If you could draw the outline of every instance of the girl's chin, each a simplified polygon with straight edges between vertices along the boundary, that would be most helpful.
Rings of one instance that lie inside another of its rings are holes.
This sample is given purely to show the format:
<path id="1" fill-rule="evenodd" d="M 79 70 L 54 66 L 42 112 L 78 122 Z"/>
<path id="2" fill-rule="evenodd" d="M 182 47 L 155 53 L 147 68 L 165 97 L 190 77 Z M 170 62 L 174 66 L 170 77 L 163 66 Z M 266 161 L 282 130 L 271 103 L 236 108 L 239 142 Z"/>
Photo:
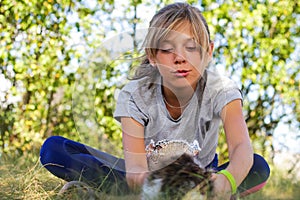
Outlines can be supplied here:
<path id="1" fill-rule="evenodd" d="M 193 82 L 185 80 L 184 81 L 178 80 L 170 83 L 164 84 L 165 87 L 169 87 L 168 86 L 174 89 L 178 90 L 189 89 L 187 88 L 195 89 L 197 85 L 197 81 L 191 81 Z"/>

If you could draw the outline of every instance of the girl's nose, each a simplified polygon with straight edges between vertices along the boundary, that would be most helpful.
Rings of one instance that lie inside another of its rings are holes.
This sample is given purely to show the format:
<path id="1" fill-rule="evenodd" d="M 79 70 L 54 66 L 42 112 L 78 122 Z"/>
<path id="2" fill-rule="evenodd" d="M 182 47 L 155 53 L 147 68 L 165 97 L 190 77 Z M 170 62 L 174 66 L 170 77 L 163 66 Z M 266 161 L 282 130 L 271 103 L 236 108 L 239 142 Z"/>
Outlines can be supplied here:
<path id="1" fill-rule="evenodd" d="M 174 59 L 175 64 L 181 64 L 186 62 L 186 60 L 184 56 L 178 52 L 175 52 L 174 55 L 175 58 Z"/>

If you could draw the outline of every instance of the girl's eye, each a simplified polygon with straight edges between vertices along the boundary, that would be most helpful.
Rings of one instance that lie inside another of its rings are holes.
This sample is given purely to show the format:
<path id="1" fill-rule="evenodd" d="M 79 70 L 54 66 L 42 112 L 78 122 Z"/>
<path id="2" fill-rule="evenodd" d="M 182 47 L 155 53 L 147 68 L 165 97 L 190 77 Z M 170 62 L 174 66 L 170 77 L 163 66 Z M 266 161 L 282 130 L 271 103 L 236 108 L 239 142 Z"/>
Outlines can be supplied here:
<path id="1" fill-rule="evenodd" d="M 162 53 L 173 53 L 175 51 L 171 48 L 167 48 L 169 49 L 160 49 Z"/>
<path id="2" fill-rule="evenodd" d="M 186 47 L 187 50 L 192 52 L 197 50 L 198 49 L 194 46 L 189 46 L 191 47 Z"/>

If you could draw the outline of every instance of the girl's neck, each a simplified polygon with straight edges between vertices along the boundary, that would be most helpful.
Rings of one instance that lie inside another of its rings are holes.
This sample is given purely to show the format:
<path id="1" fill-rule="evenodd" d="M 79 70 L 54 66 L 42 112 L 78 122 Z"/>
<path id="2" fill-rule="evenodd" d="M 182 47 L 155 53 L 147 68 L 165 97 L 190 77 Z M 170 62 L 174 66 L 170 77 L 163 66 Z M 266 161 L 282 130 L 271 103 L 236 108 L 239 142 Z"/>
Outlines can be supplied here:
<path id="1" fill-rule="evenodd" d="M 183 109 L 189 104 L 189 102 L 193 96 L 195 89 L 191 87 L 182 88 L 178 89 L 171 89 L 163 85 L 162 90 L 164 100 L 168 107 L 174 108 Z"/>

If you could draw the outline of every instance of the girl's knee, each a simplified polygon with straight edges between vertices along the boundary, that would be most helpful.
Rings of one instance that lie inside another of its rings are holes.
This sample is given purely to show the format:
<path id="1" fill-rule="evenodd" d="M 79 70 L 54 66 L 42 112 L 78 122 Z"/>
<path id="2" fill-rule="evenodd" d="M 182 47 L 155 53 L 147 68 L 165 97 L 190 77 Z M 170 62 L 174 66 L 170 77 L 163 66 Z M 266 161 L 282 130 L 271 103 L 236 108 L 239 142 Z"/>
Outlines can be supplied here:
<path id="1" fill-rule="evenodd" d="M 52 162 L 54 156 L 55 157 L 57 153 L 58 152 L 62 152 L 63 143 L 66 139 L 66 138 L 59 136 L 52 136 L 46 139 L 41 147 L 40 152 L 40 160 L 42 164 L 46 164 L 50 162 Z"/>
<path id="2" fill-rule="evenodd" d="M 267 180 L 270 174 L 270 169 L 268 164 L 266 160 L 261 156 L 257 154 L 254 154 L 254 161 L 253 166 L 251 170 L 255 171 L 259 173 L 262 179 Z"/>
<path id="3" fill-rule="evenodd" d="M 254 160 L 252 168 L 251 167 L 250 171 L 247 176 L 244 180 L 239 187 L 239 191 L 241 196 L 242 197 L 255 192 L 259 190 L 265 185 L 267 180 L 269 177 L 270 173 L 270 169 L 268 164 L 265 159 L 261 156 L 257 154 L 254 154 Z"/>

